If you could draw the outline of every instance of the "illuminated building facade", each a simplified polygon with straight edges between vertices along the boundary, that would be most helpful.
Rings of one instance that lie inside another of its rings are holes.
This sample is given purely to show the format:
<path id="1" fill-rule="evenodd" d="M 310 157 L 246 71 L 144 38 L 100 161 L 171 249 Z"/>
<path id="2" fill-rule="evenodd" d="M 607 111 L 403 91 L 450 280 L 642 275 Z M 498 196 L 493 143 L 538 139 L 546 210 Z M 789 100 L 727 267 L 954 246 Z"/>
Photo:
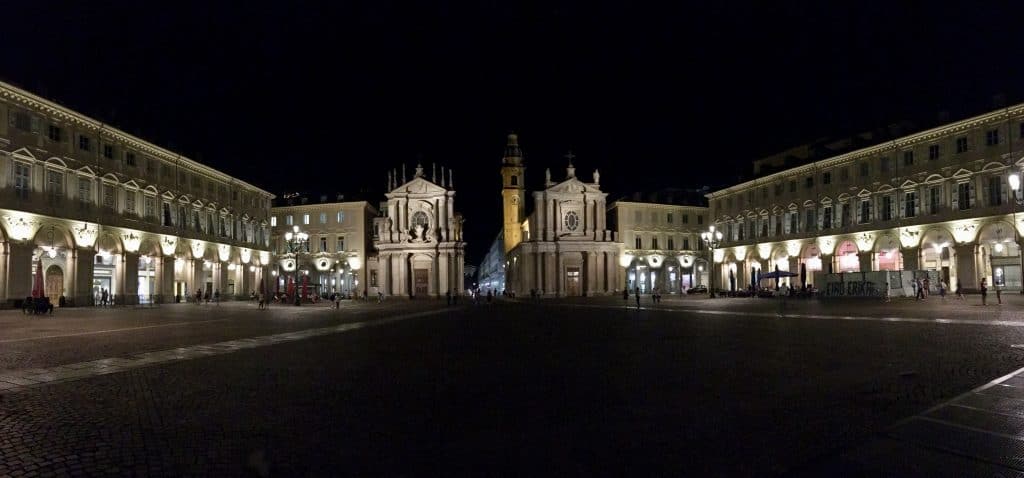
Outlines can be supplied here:
<path id="1" fill-rule="evenodd" d="M 655 288 L 661 293 L 676 294 L 696 285 L 706 284 L 710 270 L 707 255 L 699 236 L 707 227 L 705 222 L 709 216 L 708 207 L 628 201 L 619 200 L 611 205 L 610 214 L 617 236 L 623 242 L 619 265 L 624 268 L 624 286 L 632 291 L 638 288 L 641 293 L 651 293 Z"/>

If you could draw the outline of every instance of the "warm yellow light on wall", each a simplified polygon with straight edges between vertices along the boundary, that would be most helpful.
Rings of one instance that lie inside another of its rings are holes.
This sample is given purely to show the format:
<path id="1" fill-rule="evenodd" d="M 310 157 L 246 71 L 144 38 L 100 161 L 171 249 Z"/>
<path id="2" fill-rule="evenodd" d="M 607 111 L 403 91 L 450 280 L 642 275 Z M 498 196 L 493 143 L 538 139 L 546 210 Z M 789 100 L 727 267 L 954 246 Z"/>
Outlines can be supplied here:
<path id="1" fill-rule="evenodd" d="M 217 247 L 218 252 L 218 256 L 220 260 L 225 262 L 229 260 L 230 258 L 231 246 L 223 244 L 218 244 Z"/>
<path id="2" fill-rule="evenodd" d="M 141 242 L 141 232 L 129 230 L 122 233 L 124 248 L 127 252 L 138 252 Z"/>
<path id="3" fill-rule="evenodd" d="M 192 254 L 195 259 L 201 259 L 204 255 L 205 249 L 205 245 L 202 241 L 194 240 L 191 244 L 191 248 Z"/>
<path id="4" fill-rule="evenodd" d="M 771 255 L 772 245 L 770 244 L 758 244 L 757 248 L 760 259 L 765 260 L 769 260 Z"/>
<path id="5" fill-rule="evenodd" d="M 177 246 L 178 238 L 174 236 L 163 236 L 163 237 L 160 243 L 162 251 L 165 255 L 170 256 L 175 254 Z"/>
<path id="6" fill-rule="evenodd" d="M 715 263 L 722 263 L 724 259 L 725 251 L 722 249 L 715 249 L 714 251 L 714 255 L 713 259 Z"/>
<path id="7" fill-rule="evenodd" d="M 619 262 L 620 266 L 625 268 L 630 266 L 634 258 L 634 256 L 630 254 L 622 254 L 619 258 Z"/>
<path id="8" fill-rule="evenodd" d="M 244 248 L 240 248 L 240 255 L 241 261 L 243 264 L 247 264 L 251 261 L 251 257 L 252 253 L 251 249 Z"/>
<path id="9" fill-rule="evenodd" d="M 745 260 L 747 253 L 747 248 L 744 246 L 734 247 L 733 251 L 734 255 L 739 262 Z"/>
<path id="10" fill-rule="evenodd" d="M 786 243 L 787 254 L 790 256 L 799 256 L 802 246 L 802 244 L 798 241 L 790 241 Z"/>
<path id="11" fill-rule="evenodd" d="M 819 249 L 822 254 L 829 255 L 833 254 L 836 244 L 836 240 L 834 236 L 825 236 L 818 238 L 817 243 Z"/>

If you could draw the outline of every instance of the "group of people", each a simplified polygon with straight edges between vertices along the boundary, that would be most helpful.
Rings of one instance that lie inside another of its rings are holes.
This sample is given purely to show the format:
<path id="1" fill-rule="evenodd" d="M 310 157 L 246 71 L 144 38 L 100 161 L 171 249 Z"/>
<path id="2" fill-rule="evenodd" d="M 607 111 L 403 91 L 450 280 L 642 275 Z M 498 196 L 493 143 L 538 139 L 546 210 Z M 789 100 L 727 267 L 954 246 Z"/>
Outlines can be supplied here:
<path id="1" fill-rule="evenodd" d="M 113 305 L 114 301 L 113 299 L 113 295 L 109 293 L 107 289 L 101 288 L 97 298 L 97 305 L 106 307 Z"/>
<path id="2" fill-rule="evenodd" d="M 212 294 L 208 291 L 205 292 L 201 289 L 196 291 L 195 296 L 195 304 L 210 303 L 211 299 L 215 304 L 219 304 L 220 295 L 219 290 L 215 290 Z"/>
<path id="3" fill-rule="evenodd" d="M 651 294 L 652 303 L 656 304 L 660 303 L 661 299 L 661 291 L 657 288 L 653 288 Z M 641 307 L 640 306 L 640 301 L 641 293 L 639 287 L 634 287 L 634 294 L 637 308 Z M 623 290 L 623 300 L 628 301 L 630 294 L 629 288 Z"/>

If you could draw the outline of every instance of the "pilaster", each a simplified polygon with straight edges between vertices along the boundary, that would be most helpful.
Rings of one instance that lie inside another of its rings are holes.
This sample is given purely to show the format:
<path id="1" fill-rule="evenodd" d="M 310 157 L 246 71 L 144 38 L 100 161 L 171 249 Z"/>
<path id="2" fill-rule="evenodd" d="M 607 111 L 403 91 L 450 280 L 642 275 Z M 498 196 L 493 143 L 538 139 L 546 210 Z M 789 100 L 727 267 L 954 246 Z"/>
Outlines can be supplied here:
<path id="1" fill-rule="evenodd" d="M 139 300 L 138 293 L 138 273 L 140 256 L 138 252 L 125 252 L 120 255 L 121 260 L 119 274 L 120 278 L 118 292 L 119 300 L 119 304 L 124 305 L 137 305 Z"/>

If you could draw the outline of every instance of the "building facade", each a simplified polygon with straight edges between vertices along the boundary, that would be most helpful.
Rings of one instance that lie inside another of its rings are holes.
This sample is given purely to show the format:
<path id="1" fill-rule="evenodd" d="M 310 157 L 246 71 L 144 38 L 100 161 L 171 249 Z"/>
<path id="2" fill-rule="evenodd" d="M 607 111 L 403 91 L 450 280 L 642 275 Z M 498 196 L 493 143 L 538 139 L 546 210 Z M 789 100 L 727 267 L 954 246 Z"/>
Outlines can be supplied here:
<path id="1" fill-rule="evenodd" d="M 1024 143 L 1024 105 L 1016 105 L 775 173 L 708 194 L 715 225 L 725 234 L 720 248 L 715 251 L 715 286 L 744 288 L 753 282 L 759 271 L 785 270 L 799 275 L 790 280 L 792 285 L 813 284 L 815 272 L 846 272 L 890 270 L 933 271 L 954 288 L 977 289 L 981 279 L 1007 290 L 1021 290 L 1021 232 L 1024 228 L 1018 192 L 1012 191 L 1010 177 L 1021 172 Z"/>
<path id="2" fill-rule="evenodd" d="M 705 221 L 709 216 L 708 207 L 625 201 L 614 202 L 609 211 L 613 227 L 622 244 L 618 265 L 624 268 L 622 286 L 631 291 L 638 289 L 642 293 L 649 293 L 656 289 L 661 292 L 671 294 L 684 293 L 688 288 L 707 283 L 710 270 L 706 253 L 700 235 L 707 227 Z"/>
<path id="3" fill-rule="evenodd" d="M 508 139 L 502 164 L 504 215 L 503 242 L 507 249 L 505 287 L 519 294 L 525 294 L 532 290 L 543 296 L 578 296 L 614 293 L 620 286 L 619 252 L 621 244 L 615 242 L 614 233 L 606 227 L 606 194 L 600 190 L 600 174 L 595 169 L 591 182 L 585 182 L 576 177 L 571 154 L 564 181 L 552 182 L 550 170 L 546 171 L 544 189 L 532 193 L 534 211 L 528 216 L 524 216 L 525 184 L 525 169 L 517 135 L 511 134 Z"/>
<path id="4" fill-rule="evenodd" d="M 219 292 L 222 297 L 243 296 L 258 288 L 269 262 L 269 211 L 272 194 L 233 177 L 11 85 L 0 82 L 0 175 L 0 238 L 3 256 L 0 265 L 0 299 L 9 306 L 20 302 L 42 283 L 45 295 L 57 306 L 62 296 L 66 305 L 93 305 L 105 290 L 118 304 L 169 301 L 192 296 L 195 291 Z"/>
<path id="5" fill-rule="evenodd" d="M 306 287 L 307 293 L 325 297 L 338 293 L 346 297 L 366 295 L 369 290 L 367 268 L 368 259 L 375 254 L 372 239 L 372 223 L 379 211 L 366 201 L 329 201 L 325 195 L 319 202 L 312 203 L 306 198 L 298 197 L 282 198 L 279 205 L 271 209 L 271 245 L 274 256 L 273 268 L 270 273 L 274 280 L 274 292 L 292 294 L 296 288 Z M 285 239 L 286 232 L 303 232 L 308 234 L 308 241 L 293 251 Z"/>
<path id="6" fill-rule="evenodd" d="M 387 201 L 381 208 L 382 215 L 373 220 L 373 243 L 377 254 L 368 260 L 370 293 L 380 292 L 386 296 L 419 297 L 443 297 L 449 294 L 460 295 L 463 287 L 465 247 L 462 231 L 463 216 L 455 210 L 454 174 L 442 167 L 439 181 L 436 166 L 432 167 L 431 180 L 427 179 L 423 168 L 417 164 L 412 180 L 405 181 L 404 166 L 400 177 L 397 171 L 389 175 Z"/>
<path id="7" fill-rule="evenodd" d="M 492 243 L 480 264 L 475 282 L 481 293 L 485 294 L 490 291 L 496 294 L 504 292 L 506 287 L 505 280 L 506 257 L 505 250 L 504 231 L 500 231 L 495 239 Z"/>

